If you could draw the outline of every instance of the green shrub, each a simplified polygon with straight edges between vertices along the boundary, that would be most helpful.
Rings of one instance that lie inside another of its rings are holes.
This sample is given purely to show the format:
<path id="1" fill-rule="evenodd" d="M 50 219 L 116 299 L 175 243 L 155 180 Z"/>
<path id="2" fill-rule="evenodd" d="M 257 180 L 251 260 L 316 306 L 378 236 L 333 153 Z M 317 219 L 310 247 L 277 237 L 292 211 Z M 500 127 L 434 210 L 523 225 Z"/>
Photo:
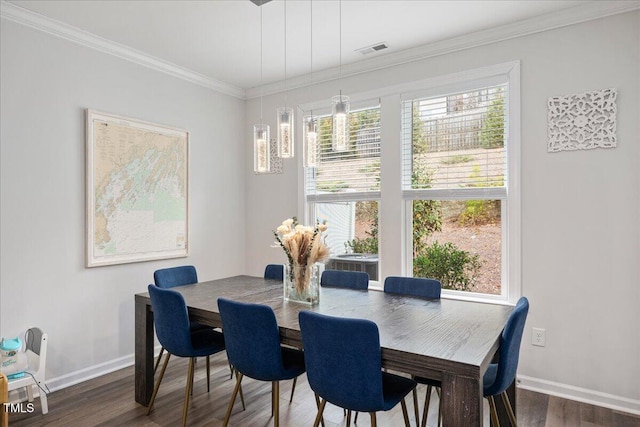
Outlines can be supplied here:
<path id="1" fill-rule="evenodd" d="M 490 200 L 467 200 L 465 203 L 465 210 L 459 215 L 458 220 L 460 224 L 465 226 L 470 225 L 479 225 L 491 223 L 495 218 L 495 205 L 500 201 Z"/>
<path id="2" fill-rule="evenodd" d="M 350 249 L 352 253 L 374 254 L 378 253 L 378 237 L 367 237 L 365 238 L 357 238 L 352 240 L 345 243 L 345 249 Z"/>
<path id="3" fill-rule="evenodd" d="M 458 249 L 454 244 L 449 242 L 440 244 L 436 241 L 432 245 L 425 248 L 424 255 L 415 258 L 414 263 L 414 277 L 422 277 L 435 278 L 439 280 L 444 288 L 457 290 L 468 291 L 474 286 L 481 263 L 478 255 L 473 255 L 466 251 Z"/>

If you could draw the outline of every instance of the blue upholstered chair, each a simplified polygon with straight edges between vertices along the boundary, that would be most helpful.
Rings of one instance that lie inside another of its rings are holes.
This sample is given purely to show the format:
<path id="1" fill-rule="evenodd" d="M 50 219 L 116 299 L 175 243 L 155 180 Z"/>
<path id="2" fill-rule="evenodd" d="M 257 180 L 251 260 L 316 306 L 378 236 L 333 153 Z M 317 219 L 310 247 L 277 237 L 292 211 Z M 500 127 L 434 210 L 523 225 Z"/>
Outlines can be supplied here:
<path id="1" fill-rule="evenodd" d="M 333 270 L 326 270 L 322 273 L 321 280 L 321 286 L 340 287 L 354 289 L 367 290 L 369 283 L 369 275 L 364 272 L 345 271 Z"/>
<path id="2" fill-rule="evenodd" d="M 498 425 L 494 396 L 501 395 L 509 417 L 512 426 L 517 427 L 517 422 L 513 410 L 506 391 L 515 378 L 519 359 L 520 345 L 529 308 L 529 303 L 527 297 L 521 297 L 517 303 L 509 318 L 501 335 L 501 339 L 499 351 L 499 362 L 489 366 L 483 378 L 483 395 L 488 398 L 492 417 L 494 425 Z"/>
<path id="3" fill-rule="evenodd" d="M 268 264 L 265 268 L 264 275 L 264 279 L 278 280 L 282 281 L 284 274 L 284 266 L 281 264 Z"/>
<path id="4" fill-rule="evenodd" d="M 390 276 L 385 279 L 384 286 L 384 292 L 425 298 L 440 299 L 441 295 L 441 283 L 435 279 L 408 277 Z"/>
<path id="5" fill-rule="evenodd" d="M 493 425 L 499 426 L 496 408 L 494 400 L 494 396 L 501 395 L 511 423 L 513 427 L 517 427 L 517 421 L 507 394 L 506 390 L 515 379 L 519 357 L 520 345 L 529 308 L 529 303 L 527 297 L 521 297 L 509 317 L 501 335 L 500 342 L 500 347 L 498 351 L 499 361 L 489 366 L 483 378 L 483 396 L 488 398 Z M 426 412 L 422 422 L 423 427 L 426 425 Z M 418 378 L 415 379 L 419 382 L 426 379 Z"/>
<path id="6" fill-rule="evenodd" d="M 186 384 L 182 426 L 186 425 L 189 397 L 193 387 L 194 361 L 196 357 L 207 356 L 207 367 L 209 363 L 209 356 L 225 349 L 223 334 L 210 328 L 192 331 L 185 301 L 181 294 L 171 289 L 165 289 L 149 284 L 148 289 L 154 314 L 154 323 L 158 339 L 167 352 L 167 356 L 161 370 L 160 376 L 155 386 L 148 409 L 147 416 L 151 411 L 171 355 L 190 358 L 188 373 Z"/>
<path id="7" fill-rule="evenodd" d="M 262 381 L 268 381 L 272 383 L 272 413 L 274 417 L 274 426 L 279 426 L 279 381 L 294 379 L 291 395 L 292 399 L 295 388 L 297 377 L 305 372 L 304 354 L 300 351 L 281 346 L 279 330 L 274 312 L 270 307 L 263 305 L 238 302 L 223 298 L 218 298 L 218 306 L 223 325 L 227 354 L 236 375 L 236 385 L 229 404 L 223 425 L 227 426 L 230 418 L 233 406 L 243 378 L 245 376 Z"/>
<path id="8" fill-rule="evenodd" d="M 384 286 L 384 292 L 433 299 L 440 299 L 441 295 L 441 283 L 436 279 L 408 277 L 390 276 L 385 279 Z M 418 382 L 427 385 L 427 389 L 423 413 L 423 426 L 425 426 L 431 394 L 433 387 L 440 387 L 439 381 L 419 377 L 414 379 Z M 414 388 L 413 393 L 414 410 L 417 426 L 419 422 L 419 414 L 417 396 L 417 392 Z"/>
<path id="9" fill-rule="evenodd" d="M 316 395 L 316 399 L 321 398 L 314 427 L 319 425 L 327 401 L 348 410 L 349 416 L 351 411 L 370 413 L 372 426 L 376 426 L 376 411 L 388 411 L 401 402 L 405 423 L 409 427 L 408 416 L 404 397 L 416 387 L 416 382 L 411 379 L 390 374 L 382 371 L 379 333 L 377 325 L 369 320 L 332 317 L 309 311 L 301 311 L 299 315 L 307 374 L 309 385 Z M 351 422 L 348 417 L 347 426 Z"/>
<path id="10" fill-rule="evenodd" d="M 168 289 L 179 286 L 194 284 L 198 282 L 197 273 L 194 266 L 180 266 L 178 267 L 174 267 L 156 270 L 154 273 L 154 281 L 156 286 L 164 289 Z M 195 322 L 190 323 L 191 331 L 195 331 L 205 329 L 210 329 L 209 327 Z M 156 372 L 159 365 L 165 349 L 162 346 L 154 368 L 154 373 Z M 209 377 L 209 372 L 207 374 Z"/>

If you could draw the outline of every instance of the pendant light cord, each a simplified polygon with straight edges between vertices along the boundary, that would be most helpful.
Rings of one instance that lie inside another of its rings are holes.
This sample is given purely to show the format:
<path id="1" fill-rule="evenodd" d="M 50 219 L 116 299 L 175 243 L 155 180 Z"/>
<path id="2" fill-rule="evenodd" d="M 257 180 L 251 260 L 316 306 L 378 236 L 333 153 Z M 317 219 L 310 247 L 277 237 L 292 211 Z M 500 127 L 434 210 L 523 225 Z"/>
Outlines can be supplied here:
<path id="1" fill-rule="evenodd" d="M 340 0 L 339 3 L 339 83 L 340 89 L 339 94 L 340 98 L 340 102 L 342 102 L 342 92 L 341 88 L 342 84 L 342 24 L 342 0 Z"/>
<path id="2" fill-rule="evenodd" d="M 310 74 L 311 86 L 313 86 L 313 0 L 310 0 L 310 46 L 311 44 L 310 53 Z M 313 120 L 313 106 L 311 109 L 311 116 L 310 120 Z"/>
<path id="3" fill-rule="evenodd" d="M 284 55 L 284 96 L 285 100 L 284 104 L 285 110 L 287 106 L 287 24 L 287 16 L 286 12 L 287 6 L 287 2 L 288 1 L 284 0 Z"/>
<path id="4" fill-rule="evenodd" d="M 263 124 L 263 37 L 263 20 L 262 7 L 260 7 L 260 89 L 260 123 Z"/>

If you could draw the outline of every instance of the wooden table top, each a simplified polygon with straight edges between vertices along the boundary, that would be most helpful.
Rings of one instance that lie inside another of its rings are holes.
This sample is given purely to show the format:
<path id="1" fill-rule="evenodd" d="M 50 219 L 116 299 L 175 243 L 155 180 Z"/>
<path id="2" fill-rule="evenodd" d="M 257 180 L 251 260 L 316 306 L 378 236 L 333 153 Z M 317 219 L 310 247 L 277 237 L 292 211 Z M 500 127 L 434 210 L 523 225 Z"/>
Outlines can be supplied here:
<path id="1" fill-rule="evenodd" d="M 283 301 L 282 282 L 247 276 L 238 276 L 173 288 L 184 296 L 191 315 L 196 321 L 215 326 L 221 326 L 216 299 L 223 297 L 235 300 L 268 305 L 273 308 L 285 343 L 301 344 L 298 313 L 304 309 L 334 316 L 369 319 L 378 325 L 383 356 L 384 350 L 405 353 L 404 358 L 413 354 L 423 359 L 432 369 L 461 372 L 461 365 L 469 368 L 468 374 L 475 376 L 484 372 L 499 344 L 499 336 L 513 307 L 508 306 L 444 299 L 437 300 L 416 298 L 390 294 L 378 291 L 362 291 L 347 289 L 322 287 L 320 291 L 320 304 L 313 307 L 299 303 Z M 450 370 L 452 364 L 458 366 Z"/>

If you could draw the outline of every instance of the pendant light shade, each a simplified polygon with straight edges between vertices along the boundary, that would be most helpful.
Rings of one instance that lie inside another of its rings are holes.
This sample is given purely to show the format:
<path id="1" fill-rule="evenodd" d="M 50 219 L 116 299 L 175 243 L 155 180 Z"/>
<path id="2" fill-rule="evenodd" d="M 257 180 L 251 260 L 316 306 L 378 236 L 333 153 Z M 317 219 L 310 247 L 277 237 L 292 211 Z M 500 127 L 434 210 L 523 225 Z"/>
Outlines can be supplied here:
<path id="1" fill-rule="evenodd" d="M 285 106 L 277 109 L 277 146 L 278 156 L 285 159 L 294 157 L 294 131 L 293 127 L 294 121 L 294 112 L 293 108 L 287 107 L 286 96 L 287 70 L 287 56 L 286 29 L 287 25 L 286 14 L 287 1 L 283 0 L 284 22 L 284 79 L 285 101 Z"/>
<path id="2" fill-rule="evenodd" d="M 282 158 L 290 158 L 294 157 L 294 115 L 293 108 L 283 107 L 277 108 L 277 128 L 278 136 L 277 134 L 278 146 L 278 156 Z"/>
<path id="3" fill-rule="evenodd" d="M 269 145 L 270 141 L 270 129 L 268 125 L 262 124 L 256 124 L 254 127 L 254 171 L 257 173 L 268 173 L 270 170 L 270 149 Z"/>
<path id="4" fill-rule="evenodd" d="M 314 168 L 318 167 L 318 163 L 320 154 L 320 147 L 318 142 L 317 125 L 315 118 L 312 116 L 307 116 L 303 118 L 304 127 L 303 132 L 303 138 L 305 143 L 304 162 L 304 167 Z"/>
<path id="5" fill-rule="evenodd" d="M 332 145 L 332 149 L 339 152 L 349 150 L 349 100 L 348 96 L 338 95 L 333 97 L 332 98 L 332 112 L 333 122 Z"/>
<path id="6" fill-rule="evenodd" d="M 332 144 L 332 150 L 339 152 L 347 151 L 349 148 L 349 107 L 349 97 L 342 95 L 341 89 L 339 95 L 332 97 L 332 117 L 333 121 Z M 340 63 L 339 69 L 340 71 L 340 83 L 342 78 L 342 40 L 341 36 L 342 32 L 342 1 L 340 0 L 339 5 L 339 15 L 340 19 L 339 24 L 339 41 Z"/>

